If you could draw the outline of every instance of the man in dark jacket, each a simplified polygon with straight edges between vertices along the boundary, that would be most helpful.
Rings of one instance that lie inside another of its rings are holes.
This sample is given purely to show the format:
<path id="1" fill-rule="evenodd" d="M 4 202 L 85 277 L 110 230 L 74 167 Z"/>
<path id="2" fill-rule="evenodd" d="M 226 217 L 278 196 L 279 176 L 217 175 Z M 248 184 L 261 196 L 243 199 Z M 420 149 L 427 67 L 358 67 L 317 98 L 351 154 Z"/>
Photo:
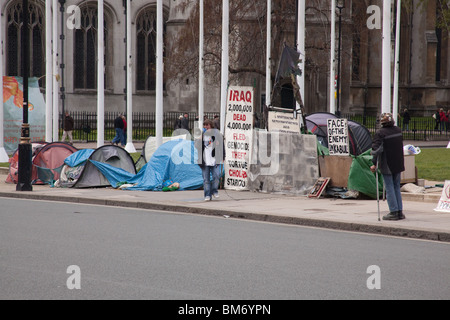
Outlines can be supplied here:
<path id="1" fill-rule="evenodd" d="M 64 124 L 62 140 L 61 141 L 65 142 L 66 138 L 69 137 L 69 143 L 72 144 L 73 144 L 73 137 L 72 132 L 74 128 L 74 119 L 71 117 L 69 112 L 67 110 L 65 113 Z"/>
<path id="2" fill-rule="evenodd" d="M 411 119 L 411 117 L 408 110 L 405 107 L 403 114 L 403 130 L 409 131 L 409 123 Z"/>
<path id="3" fill-rule="evenodd" d="M 395 126 L 392 114 L 388 113 L 381 114 L 381 127 L 374 137 L 372 146 L 373 164 L 370 169 L 374 173 L 377 169 L 377 165 L 383 177 L 386 189 L 386 195 L 390 213 L 384 216 L 382 220 L 395 220 L 406 219 L 403 213 L 402 200 L 400 186 L 401 174 L 405 169 L 404 164 L 403 143 L 402 132 L 400 128 Z"/>
<path id="4" fill-rule="evenodd" d="M 188 113 L 184 113 L 184 117 L 181 120 L 181 128 L 189 131 L 189 122 Z"/>
<path id="5" fill-rule="evenodd" d="M 120 142 L 122 145 L 122 147 L 124 147 L 123 143 L 124 139 L 124 130 L 123 132 L 124 127 L 124 123 L 122 118 L 122 114 L 120 114 L 114 121 L 114 127 L 116 132 L 116 136 L 113 138 L 112 143 L 113 144 L 117 144 L 117 146 Z"/>

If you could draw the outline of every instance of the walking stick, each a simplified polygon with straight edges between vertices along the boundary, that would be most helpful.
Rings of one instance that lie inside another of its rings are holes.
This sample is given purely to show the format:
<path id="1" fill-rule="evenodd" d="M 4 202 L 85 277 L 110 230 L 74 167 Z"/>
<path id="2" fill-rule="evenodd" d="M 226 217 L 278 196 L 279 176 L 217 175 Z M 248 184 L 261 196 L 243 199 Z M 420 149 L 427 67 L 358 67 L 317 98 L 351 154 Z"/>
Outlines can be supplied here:
<path id="1" fill-rule="evenodd" d="M 379 195 L 379 189 L 378 172 L 379 156 L 378 156 L 376 168 L 376 188 L 377 200 L 378 216 L 378 221 L 382 221 L 380 219 L 380 212 Z"/>

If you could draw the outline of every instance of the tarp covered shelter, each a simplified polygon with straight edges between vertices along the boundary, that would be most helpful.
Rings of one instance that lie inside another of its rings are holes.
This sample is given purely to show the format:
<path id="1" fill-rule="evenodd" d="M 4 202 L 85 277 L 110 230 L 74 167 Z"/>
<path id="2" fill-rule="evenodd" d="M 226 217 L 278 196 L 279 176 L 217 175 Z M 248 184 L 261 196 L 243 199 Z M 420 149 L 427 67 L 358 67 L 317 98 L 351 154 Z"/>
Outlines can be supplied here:
<path id="1" fill-rule="evenodd" d="M 145 164 L 138 174 L 131 174 L 123 169 L 114 168 L 107 164 L 103 164 L 94 162 L 95 166 L 99 169 L 108 180 L 111 186 L 116 187 L 126 184 L 129 185 L 125 190 L 152 191 L 161 191 L 165 188 L 175 183 L 179 183 L 179 190 L 195 190 L 201 188 L 203 185 L 202 173 L 200 168 L 197 164 L 198 154 L 193 141 L 187 140 L 171 140 L 161 145 L 153 154 L 149 162 Z"/>
<path id="2" fill-rule="evenodd" d="M 353 157 L 352 165 L 351 166 L 348 179 L 348 190 L 355 190 L 373 199 L 377 199 L 376 186 L 376 174 L 371 171 L 370 168 L 372 165 L 372 157 L 371 153 L 372 149 L 370 149 L 360 155 Z M 377 192 L 382 193 L 383 189 L 383 178 L 381 174 L 378 174 L 378 184 L 379 188 Z"/>
<path id="3" fill-rule="evenodd" d="M 357 122 L 348 119 L 349 143 L 350 154 L 356 156 L 361 154 L 372 148 L 372 139 L 370 133 L 367 128 Z M 328 148 L 327 121 L 327 119 L 337 119 L 337 116 L 331 113 L 323 112 L 320 112 L 311 114 L 306 117 L 306 124 L 309 131 L 316 135 L 319 142 L 324 147 Z"/>
<path id="4" fill-rule="evenodd" d="M 136 162 L 136 168 L 139 172 L 145 164 L 149 162 L 152 156 L 157 149 L 157 144 L 156 137 L 152 136 L 148 136 L 142 147 L 142 152 L 140 158 Z M 177 140 L 182 139 L 187 140 L 189 132 L 184 129 L 177 129 L 173 134 L 180 133 L 180 134 L 175 136 L 169 137 L 163 137 L 162 140 L 163 143 L 173 140 Z"/>
<path id="5" fill-rule="evenodd" d="M 42 142 L 44 143 L 33 144 L 32 167 L 32 177 L 31 175 L 32 184 L 53 184 L 53 182 L 59 179 L 62 168 L 63 168 L 65 159 L 72 154 L 78 151 L 78 149 L 69 144 L 62 142 L 56 142 L 50 143 Z M 9 173 L 6 182 L 9 183 L 18 183 L 18 172 L 19 154 L 18 149 L 10 159 Z"/>
<path id="6" fill-rule="evenodd" d="M 110 185 L 107 179 L 94 163 L 106 164 L 113 168 L 117 168 L 134 175 L 136 174 L 136 168 L 133 159 L 127 151 L 120 147 L 113 145 L 105 145 L 94 150 L 84 150 L 78 154 L 78 153 L 66 160 L 66 165 L 71 168 L 64 168 L 63 173 L 65 180 L 61 182 L 61 186 L 70 186 L 76 188 L 106 187 Z M 70 170 L 75 170 L 76 174 L 69 174 Z M 69 181 L 67 176 L 73 176 Z"/>

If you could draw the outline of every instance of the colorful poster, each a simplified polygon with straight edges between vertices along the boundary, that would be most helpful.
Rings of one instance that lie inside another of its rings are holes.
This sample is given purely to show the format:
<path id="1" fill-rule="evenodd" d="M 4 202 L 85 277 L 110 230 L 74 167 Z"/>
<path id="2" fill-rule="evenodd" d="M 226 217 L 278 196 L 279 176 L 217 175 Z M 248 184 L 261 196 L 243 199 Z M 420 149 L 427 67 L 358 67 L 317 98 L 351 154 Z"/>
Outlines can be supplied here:
<path id="1" fill-rule="evenodd" d="M 254 100 L 253 87 L 230 87 L 228 93 L 225 124 L 225 180 L 224 185 L 225 189 L 240 190 L 248 190 L 248 172 L 250 164 L 253 134 L 253 118 Z"/>
<path id="2" fill-rule="evenodd" d="M 3 76 L 3 97 L 4 121 L 2 129 L 4 130 L 4 146 L 7 153 L 12 154 L 17 150 L 21 135 L 21 129 L 23 121 L 23 79 L 20 77 L 11 77 Z M 45 102 L 42 94 L 40 90 L 37 78 L 29 78 L 29 88 L 28 97 L 29 103 L 28 118 L 28 122 L 30 126 L 30 133 L 31 143 L 36 142 L 45 141 Z"/>

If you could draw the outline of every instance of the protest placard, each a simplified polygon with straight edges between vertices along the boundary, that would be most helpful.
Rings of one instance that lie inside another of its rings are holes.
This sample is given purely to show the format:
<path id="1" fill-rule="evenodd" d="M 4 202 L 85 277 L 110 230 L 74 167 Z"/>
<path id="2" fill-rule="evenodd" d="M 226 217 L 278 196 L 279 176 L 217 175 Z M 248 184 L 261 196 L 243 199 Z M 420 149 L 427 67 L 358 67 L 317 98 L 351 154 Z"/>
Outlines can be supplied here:
<path id="1" fill-rule="evenodd" d="M 327 127 L 328 141 L 329 155 L 349 156 L 349 142 L 348 127 L 348 123 L 347 119 L 337 118 L 339 119 L 327 119 Z"/>
<path id="2" fill-rule="evenodd" d="M 225 123 L 225 178 L 224 185 L 225 189 L 244 190 L 248 190 L 248 172 L 250 164 L 252 146 L 253 130 L 253 122 L 254 100 L 253 87 L 230 87 L 228 92 Z"/>
<path id="3" fill-rule="evenodd" d="M 281 133 L 300 133 L 300 115 L 295 119 L 293 113 L 287 113 L 271 111 L 268 114 L 268 128 L 269 132 L 277 131 Z"/>
<path id="4" fill-rule="evenodd" d="M 439 201 L 438 206 L 433 210 L 440 212 L 450 213 L 450 180 L 446 180 L 444 186 L 441 197 Z"/>

